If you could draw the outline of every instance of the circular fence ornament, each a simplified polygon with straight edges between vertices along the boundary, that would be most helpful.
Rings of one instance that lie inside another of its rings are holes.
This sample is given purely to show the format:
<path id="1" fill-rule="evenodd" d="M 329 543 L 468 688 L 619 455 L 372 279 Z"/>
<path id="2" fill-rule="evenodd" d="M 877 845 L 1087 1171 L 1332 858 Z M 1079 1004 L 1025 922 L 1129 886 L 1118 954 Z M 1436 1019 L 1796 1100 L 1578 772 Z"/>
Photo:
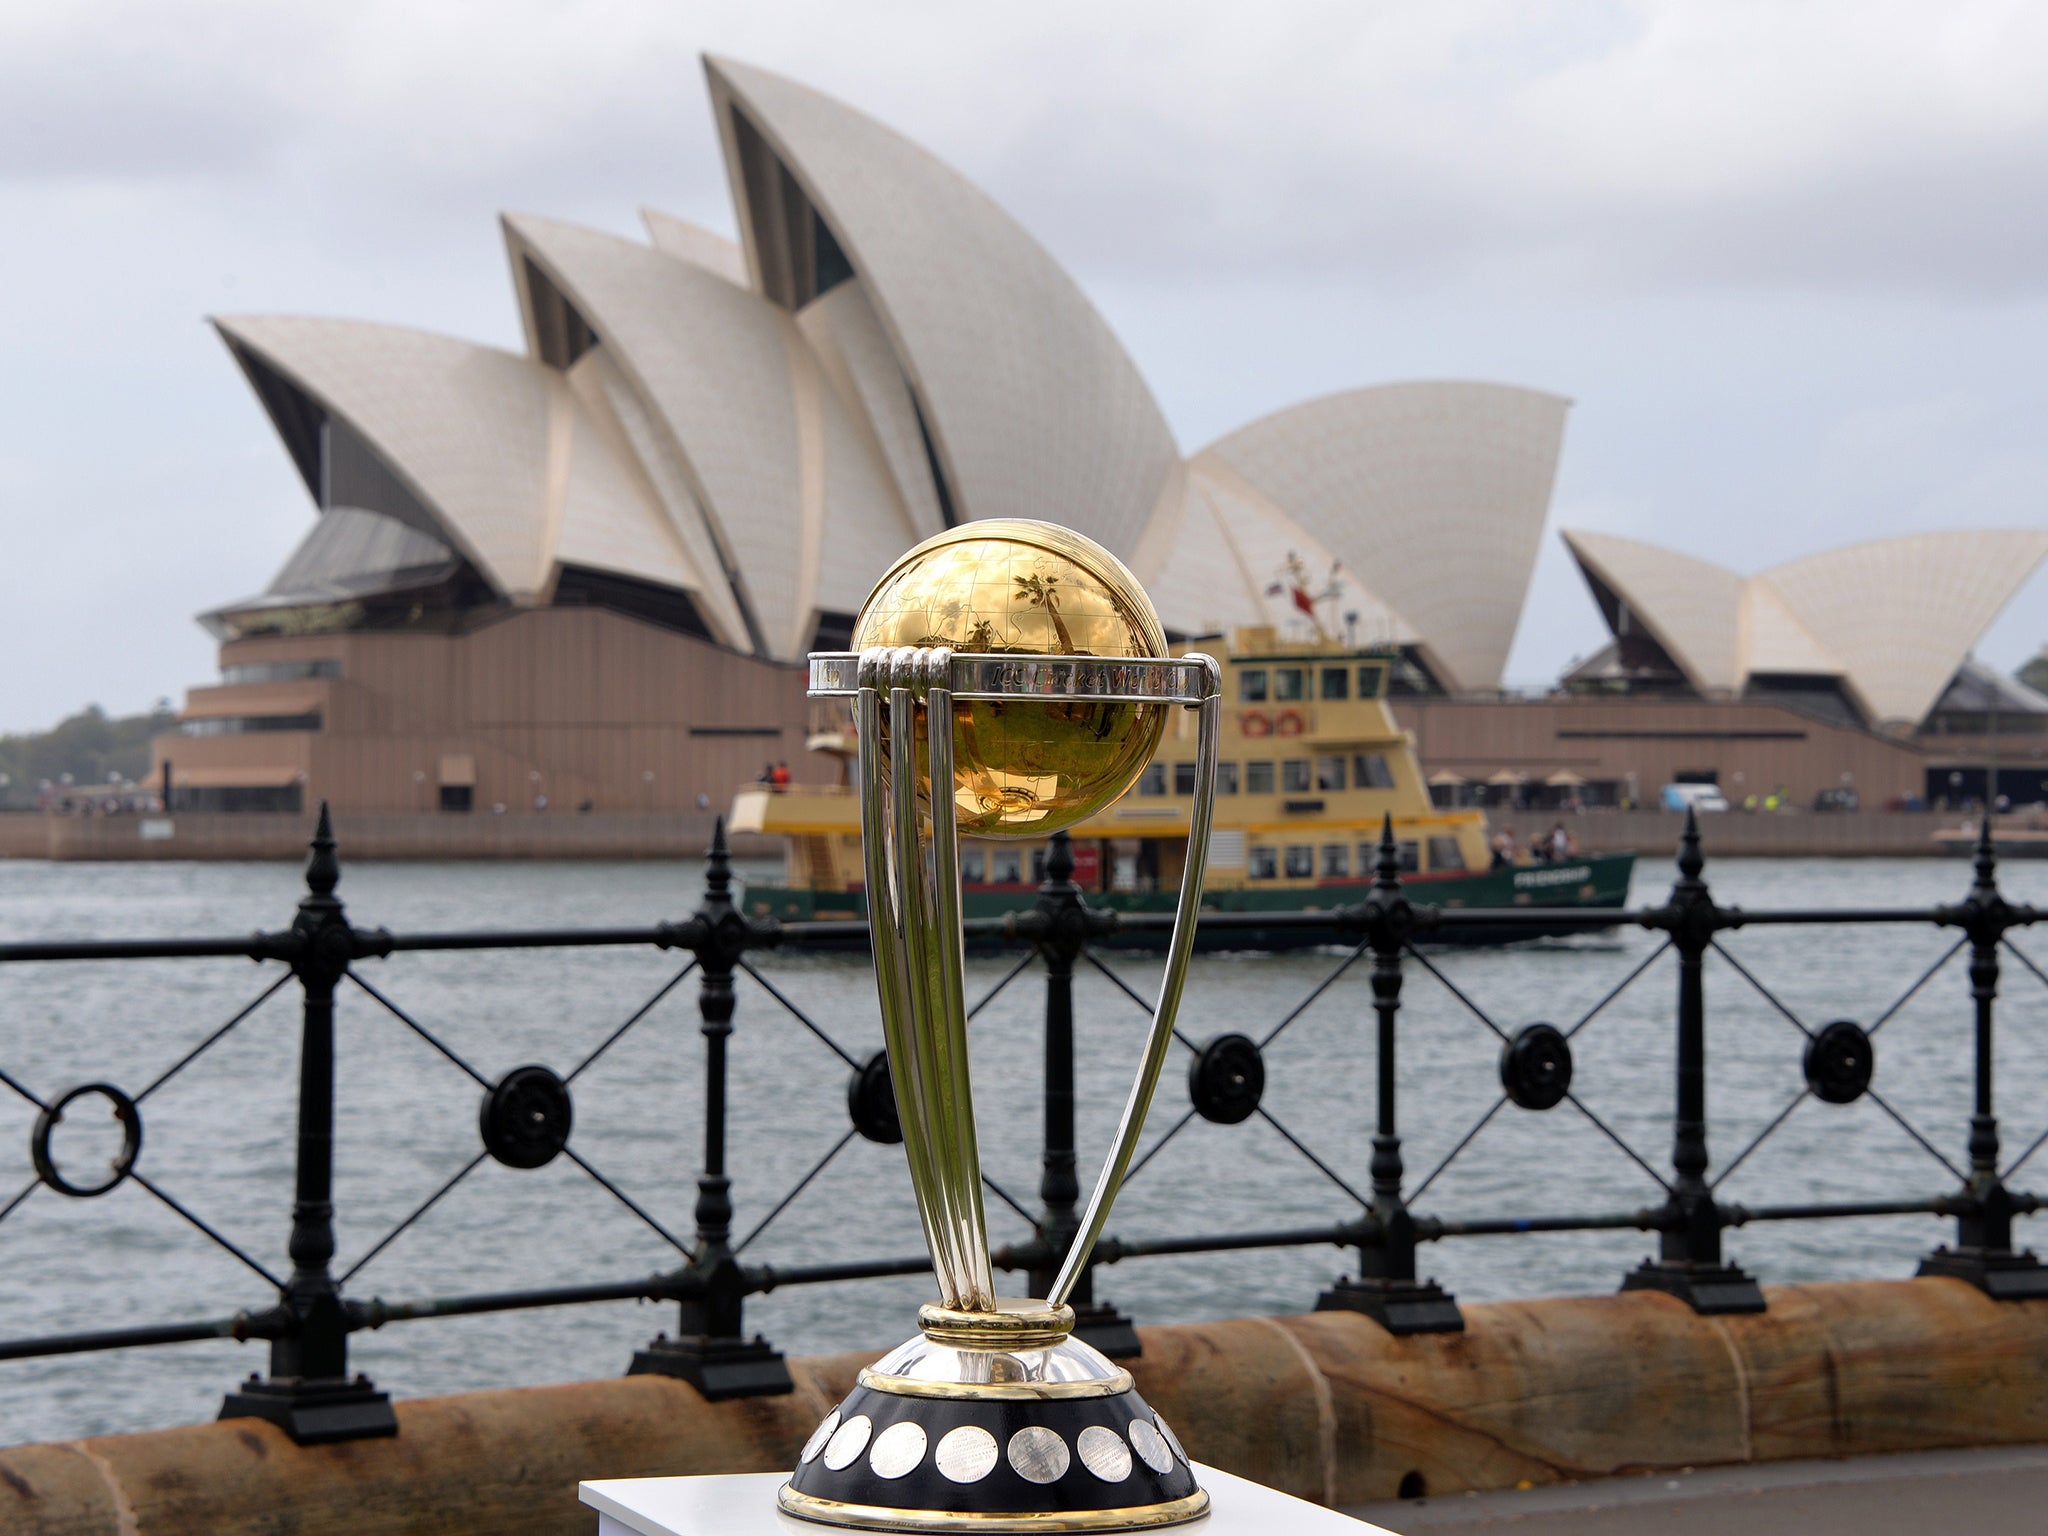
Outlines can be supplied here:
<path id="1" fill-rule="evenodd" d="M 1265 1075 L 1261 1051 L 1255 1041 L 1240 1033 L 1225 1033 L 1205 1043 L 1190 1066 L 1189 1091 L 1193 1107 L 1201 1117 L 1213 1123 L 1229 1125 L 1241 1123 L 1257 1111 L 1263 1095 Z"/>
<path id="2" fill-rule="evenodd" d="M 899 1145 L 903 1139 L 887 1051 L 877 1051 L 854 1072 L 848 1089 L 848 1110 L 855 1130 L 865 1139 L 881 1145 Z"/>
<path id="3" fill-rule="evenodd" d="M 1867 1032 L 1853 1021 L 1839 1020 L 1828 1023 L 1809 1041 L 1804 1051 L 1803 1070 L 1809 1089 L 1821 1101 L 1834 1104 L 1850 1104 L 1862 1096 L 1869 1087 L 1874 1071 L 1874 1046 Z"/>
<path id="4" fill-rule="evenodd" d="M 39 1113 L 31 1134 L 31 1160 L 41 1182 L 58 1193 L 75 1198 L 93 1198 L 110 1192 L 127 1178 L 137 1158 L 142 1141 L 142 1126 L 137 1105 L 122 1090 L 101 1081 L 72 1087 Z M 60 1173 L 51 1145 L 55 1129 L 65 1118 L 65 1111 L 77 1101 L 90 1095 L 104 1100 L 121 1129 L 121 1149 L 107 1162 L 107 1176 L 95 1183 L 78 1183 Z"/>
<path id="5" fill-rule="evenodd" d="M 1539 1111 L 1553 1108 L 1567 1097 L 1573 1073 L 1573 1060 L 1568 1040 L 1564 1033 L 1548 1022 L 1536 1022 L 1523 1026 L 1503 1046 L 1500 1059 L 1500 1076 L 1504 1093 L 1520 1108 Z"/>
<path id="6" fill-rule="evenodd" d="M 567 1145 L 574 1121 L 570 1090 L 559 1076 L 544 1066 L 528 1065 L 512 1069 L 485 1095 L 480 1113 L 480 1133 L 487 1153 L 503 1165 L 519 1169 L 536 1169 L 552 1161 Z"/>

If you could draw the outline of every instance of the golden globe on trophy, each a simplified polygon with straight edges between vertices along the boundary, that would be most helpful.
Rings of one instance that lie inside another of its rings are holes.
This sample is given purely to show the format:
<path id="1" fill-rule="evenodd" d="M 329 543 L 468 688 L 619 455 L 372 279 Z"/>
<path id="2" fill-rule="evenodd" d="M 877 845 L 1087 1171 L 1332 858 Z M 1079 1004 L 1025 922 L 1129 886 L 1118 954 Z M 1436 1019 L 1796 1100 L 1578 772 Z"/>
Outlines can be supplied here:
<path id="1" fill-rule="evenodd" d="M 852 653 L 810 656 L 810 696 L 852 698 L 859 741 L 866 885 L 882 1019 L 909 1168 L 940 1295 L 919 1313 L 919 1334 L 861 1373 L 856 1389 L 816 1428 L 778 1499 L 787 1513 L 831 1525 L 879 1530 L 1108 1531 L 1171 1525 L 1202 1516 L 1210 1504 L 1174 1434 L 1136 1393 L 1130 1374 L 1072 1334 L 1071 1295 L 1130 1163 L 1168 1049 L 1191 950 L 1210 832 L 1220 718 L 1218 665 L 1208 656 L 1171 657 L 1152 603 L 1123 564 L 1091 540 L 1051 523 L 989 520 L 953 528 L 908 552 L 874 589 L 856 620 Z M 1049 1297 L 999 1298 L 993 1290 L 967 1050 L 957 838 L 1044 837 L 1091 816 L 1126 791 L 1149 763 L 1174 706 L 1199 711 L 1198 772 L 1181 895 L 1154 1015 L 1117 1133 Z"/>

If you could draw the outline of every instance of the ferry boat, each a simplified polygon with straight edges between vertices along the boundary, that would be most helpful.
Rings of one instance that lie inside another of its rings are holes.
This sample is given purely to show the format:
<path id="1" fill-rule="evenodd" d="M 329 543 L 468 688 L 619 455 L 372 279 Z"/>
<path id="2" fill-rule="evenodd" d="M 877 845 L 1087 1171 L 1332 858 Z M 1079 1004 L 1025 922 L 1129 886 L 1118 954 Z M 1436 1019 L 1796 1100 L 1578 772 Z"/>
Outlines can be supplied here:
<path id="1" fill-rule="evenodd" d="M 1262 626 L 1234 631 L 1223 656 L 1223 726 L 1203 912 L 1322 911 L 1359 902 L 1374 878 L 1383 816 L 1392 815 L 1404 882 L 1413 901 L 1455 907 L 1621 908 L 1627 901 L 1634 853 L 1507 861 L 1496 857 L 1484 810 L 1434 806 L 1411 737 L 1397 725 L 1387 703 L 1388 683 L 1402 657 L 1384 648 L 1350 646 L 1325 634 L 1305 641 Z M 730 829 L 786 838 L 786 884 L 748 884 L 744 904 L 753 915 L 788 921 L 866 917 L 855 740 L 844 713 L 810 736 L 809 748 L 837 759 L 837 783 L 745 786 L 733 801 Z M 1130 912 L 1172 912 L 1178 899 L 1196 774 L 1196 714 L 1176 709 L 1152 764 L 1125 796 L 1071 830 L 1075 875 L 1090 904 Z M 1043 874 L 1045 841 L 963 839 L 959 858 L 965 917 L 993 917 L 1032 906 Z M 1275 949 L 1324 941 L 1280 929 L 1221 932 L 1205 942 L 1205 947 Z M 1118 945 L 1164 947 L 1163 933 L 1115 935 Z M 1459 938 L 1498 943 L 1510 932 L 1464 931 Z M 1542 937 L 1546 930 L 1516 927 L 1515 938 Z"/>

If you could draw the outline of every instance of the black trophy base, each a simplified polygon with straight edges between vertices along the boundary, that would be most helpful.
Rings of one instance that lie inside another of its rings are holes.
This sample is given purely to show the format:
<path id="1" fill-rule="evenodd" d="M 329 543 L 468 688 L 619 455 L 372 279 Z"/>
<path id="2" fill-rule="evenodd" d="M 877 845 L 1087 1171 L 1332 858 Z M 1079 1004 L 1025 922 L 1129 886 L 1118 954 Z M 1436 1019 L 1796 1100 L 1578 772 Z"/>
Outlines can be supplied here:
<path id="1" fill-rule="evenodd" d="M 1733 1264 L 1706 1264 L 1646 1259 L 1623 1279 L 1622 1292 L 1648 1290 L 1664 1292 L 1685 1301 L 1699 1315 L 1763 1313 L 1768 1307 L 1756 1280 Z"/>
<path id="2" fill-rule="evenodd" d="M 218 1418 L 259 1418 L 277 1425 L 299 1445 L 315 1445 L 396 1436 L 399 1427 L 388 1395 L 376 1389 L 361 1375 L 351 1379 L 248 1378 L 241 1389 L 226 1395 Z"/>
<path id="3" fill-rule="evenodd" d="M 758 1335 L 752 1341 L 693 1336 L 671 1339 L 664 1334 L 635 1354 L 627 1375 L 658 1374 L 689 1381 L 707 1401 L 792 1393 L 794 1387 L 784 1357 Z"/>
<path id="4" fill-rule="evenodd" d="M 1162 1527 L 1200 1518 L 1210 1506 L 1173 1434 L 1132 1388 L 1095 1396 L 998 1396 L 966 1386 L 946 1388 L 947 1396 L 905 1395 L 862 1384 L 814 1432 L 777 1502 L 786 1513 L 823 1524 L 869 1530 L 1015 1532 L 1118 1531 Z"/>
<path id="5" fill-rule="evenodd" d="M 1464 1331 L 1465 1323 L 1453 1297 L 1433 1281 L 1352 1278 L 1347 1276 L 1319 1296 L 1315 1311 L 1354 1311 L 1370 1316 L 1390 1333 L 1399 1336 L 1429 1333 Z"/>
<path id="6" fill-rule="evenodd" d="M 1964 1247 L 1953 1249 L 1943 1246 L 1923 1258 L 1916 1273 L 1921 1276 L 1945 1276 L 1967 1281 L 1994 1299 L 2004 1301 L 2048 1298 L 2048 1270 L 2032 1251 L 1990 1250 Z"/>

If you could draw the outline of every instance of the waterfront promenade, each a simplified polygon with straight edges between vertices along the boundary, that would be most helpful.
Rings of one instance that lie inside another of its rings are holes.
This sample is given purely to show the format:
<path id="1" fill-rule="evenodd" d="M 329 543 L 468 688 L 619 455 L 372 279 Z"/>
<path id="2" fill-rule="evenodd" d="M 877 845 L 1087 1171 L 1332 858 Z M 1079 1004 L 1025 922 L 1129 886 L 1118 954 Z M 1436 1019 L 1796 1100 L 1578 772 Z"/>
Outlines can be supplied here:
<path id="1" fill-rule="evenodd" d="M 1962 1527 L 2017 1532 L 2039 1529 L 2048 1506 L 2048 1445 L 1785 1462 L 1765 1467 L 1687 1470 L 1546 1487 L 1352 1506 L 1347 1512 L 1403 1536 L 1469 1533 L 1473 1536 L 1720 1536 L 1737 1529 L 1763 1536 L 1915 1536 Z"/>

